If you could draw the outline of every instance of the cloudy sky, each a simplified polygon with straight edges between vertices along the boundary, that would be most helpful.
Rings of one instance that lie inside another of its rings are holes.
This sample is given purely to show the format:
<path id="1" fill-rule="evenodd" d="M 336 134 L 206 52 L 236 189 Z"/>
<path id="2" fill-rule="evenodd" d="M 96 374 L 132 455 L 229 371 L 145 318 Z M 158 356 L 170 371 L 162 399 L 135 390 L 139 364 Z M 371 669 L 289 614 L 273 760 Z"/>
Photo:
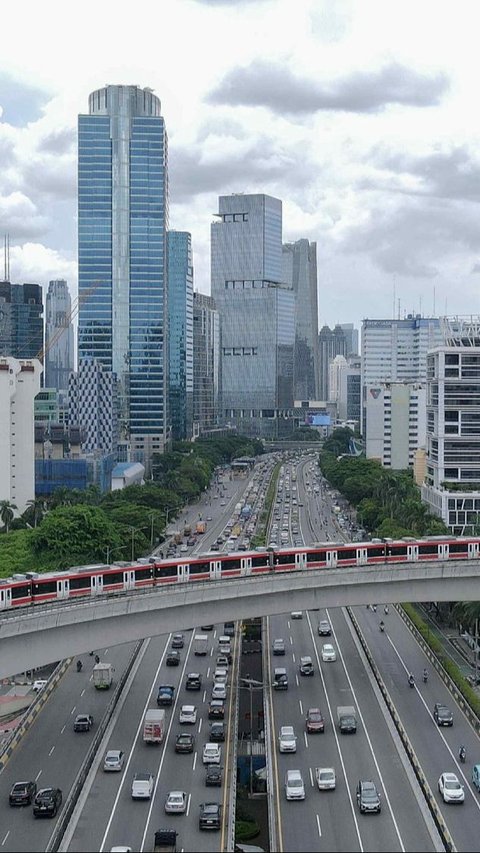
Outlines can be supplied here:
<path id="1" fill-rule="evenodd" d="M 133 6 L 107 0 L 72 5 L 53 0 L 39 4 L 19 0 L 2 6 L 2 47 L 0 59 L 0 235 L 10 232 L 12 282 L 36 281 L 46 285 L 51 278 L 66 277 L 76 295 L 76 116 L 88 109 L 88 93 L 110 82 L 152 87 L 161 100 L 169 137 L 170 179 L 170 227 L 192 232 L 196 288 L 209 293 L 210 225 L 219 195 L 234 192 L 264 192 L 282 199 L 284 241 L 305 237 L 318 243 L 319 323 L 360 322 L 363 317 L 388 317 L 409 312 L 463 314 L 480 312 L 480 110 L 478 106 L 480 8 L 477 0 L 249 0 L 139 0 Z"/>

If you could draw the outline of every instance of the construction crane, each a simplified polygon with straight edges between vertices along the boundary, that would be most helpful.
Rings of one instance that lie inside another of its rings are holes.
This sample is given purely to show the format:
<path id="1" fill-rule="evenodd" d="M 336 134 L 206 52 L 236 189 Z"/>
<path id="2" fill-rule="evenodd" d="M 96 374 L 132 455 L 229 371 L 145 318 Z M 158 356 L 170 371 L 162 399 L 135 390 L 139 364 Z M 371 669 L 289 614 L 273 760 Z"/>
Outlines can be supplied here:
<path id="1" fill-rule="evenodd" d="M 70 324 L 76 317 L 82 304 L 95 292 L 97 288 L 103 281 L 98 280 L 89 287 L 82 291 L 82 292 L 74 301 L 71 310 L 66 316 L 64 325 L 57 327 L 54 333 L 45 344 L 43 348 L 34 356 L 43 363 L 45 355 L 48 353 L 51 348 L 60 338 L 69 327 Z"/>

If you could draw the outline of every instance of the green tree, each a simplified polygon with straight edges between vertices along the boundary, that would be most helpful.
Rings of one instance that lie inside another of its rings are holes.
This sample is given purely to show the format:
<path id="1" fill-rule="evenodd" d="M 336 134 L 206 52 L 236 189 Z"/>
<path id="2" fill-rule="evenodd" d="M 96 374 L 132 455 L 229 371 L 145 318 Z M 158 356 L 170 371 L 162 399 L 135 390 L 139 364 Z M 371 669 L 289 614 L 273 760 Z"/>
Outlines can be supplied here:
<path id="1" fill-rule="evenodd" d="M 124 543 L 122 539 L 122 531 L 106 514 L 101 508 L 80 504 L 74 506 L 57 508 L 51 511 L 36 530 L 31 531 L 32 550 L 41 558 L 46 558 L 60 569 L 73 565 L 104 560 L 107 547 L 113 550 Z"/>
<path id="2" fill-rule="evenodd" d="M 27 509 L 21 514 L 26 523 L 36 528 L 38 523 L 41 521 L 45 512 L 45 497 L 38 497 L 27 501 Z"/>
<path id="3" fill-rule="evenodd" d="M 14 517 L 14 512 L 17 508 L 17 506 L 8 500 L 0 500 L 0 518 L 5 528 L 5 532 L 8 534 L 11 523 Z"/>

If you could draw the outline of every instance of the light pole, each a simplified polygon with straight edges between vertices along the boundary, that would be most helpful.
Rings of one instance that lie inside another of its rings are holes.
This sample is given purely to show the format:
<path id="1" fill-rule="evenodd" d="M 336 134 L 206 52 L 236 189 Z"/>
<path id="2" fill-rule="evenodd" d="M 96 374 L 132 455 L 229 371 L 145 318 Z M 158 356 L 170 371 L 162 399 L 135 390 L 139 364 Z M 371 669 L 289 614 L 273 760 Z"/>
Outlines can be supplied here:
<path id="1" fill-rule="evenodd" d="M 240 679 L 244 684 L 240 685 L 240 689 L 249 689 L 250 705 L 250 777 L 249 784 L 251 796 L 253 792 L 253 690 L 263 690 L 263 683 L 255 679 L 246 677 Z"/>
<path id="2" fill-rule="evenodd" d="M 106 551 L 106 561 L 108 565 L 110 561 L 110 555 L 117 550 L 121 550 L 128 546 L 124 545 L 118 546 L 111 548 L 108 544 L 105 549 Z"/>

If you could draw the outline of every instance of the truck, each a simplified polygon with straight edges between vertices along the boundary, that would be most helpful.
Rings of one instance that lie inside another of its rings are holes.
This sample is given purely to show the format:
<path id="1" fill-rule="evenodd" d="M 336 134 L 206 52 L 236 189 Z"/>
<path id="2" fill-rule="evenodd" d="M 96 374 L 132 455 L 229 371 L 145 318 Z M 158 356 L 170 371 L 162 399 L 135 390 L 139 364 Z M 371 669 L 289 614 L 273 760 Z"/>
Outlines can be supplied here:
<path id="1" fill-rule="evenodd" d="M 163 684 L 158 686 L 157 703 L 158 706 L 171 706 L 173 702 L 175 690 L 175 687 L 172 685 Z"/>
<path id="2" fill-rule="evenodd" d="M 203 656 L 207 655 L 208 649 L 208 635 L 204 634 L 197 634 L 194 638 L 194 655 Z"/>
<path id="3" fill-rule="evenodd" d="M 176 841 L 178 833 L 174 830 L 160 829 L 155 832 L 154 839 L 154 847 L 153 849 L 154 853 L 176 853 L 177 848 Z"/>
<path id="4" fill-rule="evenodd" d="M 143 739 L 145 743 L 150 743 L 159 744 L 163 742 L 165 729 L 165 711 L 162 709 L 147 709 L 144 719 L 143 734 Z"/>
<path id="5" fill-rule="evenodd" d="M 186 538 L 187 537 L 191 536 L 192 530 L 192 528 L 190 524 L 185 524 L 183 534 Z"/>
<path id="6" fill-rule="evenodd" d="M 337 720 L 340 732 L 343 733 L 355 733 L 357 728 L 356 713 L 354 706 L 337 706 Z"/>
<path id="7" fill-rule="evenodd" d="M 172 538 L 175 544 L 179 544 L 183 542 L 183 535 L 181 531 L 177 530 L 172 532 Z"/>
<path id="8" fill-rule="evenodd" d="M 113 680 L 113 668 L 110 663 L 100 662 L 93 667 L 93 683 L 96 689 L 109 689 Z"/>
<path id="9" fill-rule="evenodd" d="M 206 530 L 207 526 L 205 521 L 198 521 L 196 524 L 195 529 L 197 534 L 204 534 Z"/>

